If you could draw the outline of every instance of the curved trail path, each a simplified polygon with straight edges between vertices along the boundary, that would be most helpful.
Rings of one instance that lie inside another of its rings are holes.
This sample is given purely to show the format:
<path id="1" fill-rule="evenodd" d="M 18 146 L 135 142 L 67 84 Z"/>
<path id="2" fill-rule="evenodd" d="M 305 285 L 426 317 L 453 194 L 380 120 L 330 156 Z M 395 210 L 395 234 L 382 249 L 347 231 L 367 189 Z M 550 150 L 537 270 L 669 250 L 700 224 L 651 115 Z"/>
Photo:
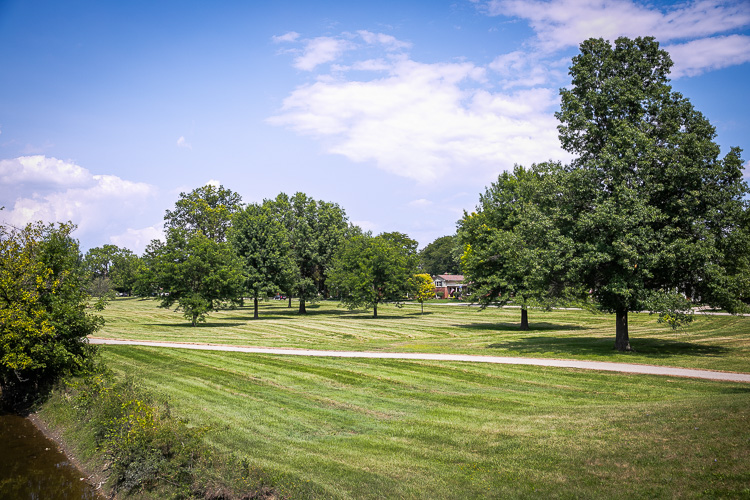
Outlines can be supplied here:
<path id="1" fill-rule="evenodd" d="M 246 347 L 211 344 L 117 340 L 104 339 L 90 337 L 88 341 L 92 344 L 121 345 L 131 345 L 216 351 L 239 352 L 246 353 L 301 356 L 388 359 L 414 360 L 452 361 L 542 366 L 619 372 L 693 378 L 750 383 L 750 374 L 638 364 L 592 361 L 513 357 L 449 354 L 409 353 L 341 351 L 270 348 Z"/>

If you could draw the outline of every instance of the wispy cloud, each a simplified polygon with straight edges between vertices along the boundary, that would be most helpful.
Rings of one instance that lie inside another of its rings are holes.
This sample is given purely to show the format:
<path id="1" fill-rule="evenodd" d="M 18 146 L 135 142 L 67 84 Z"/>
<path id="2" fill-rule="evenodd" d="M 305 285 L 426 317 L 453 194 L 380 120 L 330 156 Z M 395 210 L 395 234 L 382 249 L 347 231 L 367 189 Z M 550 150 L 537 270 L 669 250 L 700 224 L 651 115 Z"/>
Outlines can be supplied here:
<path id="1" fill-rule="evenodd" d="M 387 34 L 364 31 L 314 38 L 282 35 L 297 56 L 292 63 L 301 70 L 316 71 L 311 80 L 293 90 L 269 122 L 319 139 L 329 153 L 341 155 L 355 162 L 370 163 L 387 172 L 428 184 L 448 178 L 468 181 L 487 180 L 516 163 L 527 164 L 551 159 L 565 161 L 571 157 L 560 148 L 554 111 L 559 107 L 558 87 L 566 85 L 571 53 L 585 38 L 653 35 L 671 51 L 675 64 L 672 77 L 688 76 L 750 61 L 750 37 L 730 32 L 750 23 L 750 3 L 743 1 L 700 0 L 665 7 L 633 0 L 492 0 L 475 2 L 486 15 L 526 20 L 536 34 L 520 50 L 498 55 L 488 64 L 461 62 L 424 63 L 413 60 L 408 52 L 412 45 Z"/>
<path id="2" fill-rule="evenodd" d="M 681 44 L 665 46 L 664 49 L 668 51 L 675 64 L 671 74 L 674 79 L 683 76 L 695 76 L 708 71 L 750 62 L 750 36 L 740 35 L 730 35 L 717 37 L 705 38 Z"/>
<path id="3" fill-rule="evenodd" d="M 601 37 L 612 40 L 620 36 L 653 36 L 662 41 L 683 40 L 722 33 L 745 26 L 750 22 L 750 4 L 744 0 L 734 1 L 708 0 L 688 2 L 661 8 L 654 5 L 627 0 L 492 0 L 483 4 L 490 15 L 501 15 L 526 19 L 536 32 L 537 42 L 542 48 L 552 51 L 573 46 L 590 37 Z"/>
<path id="4" fill-rule="evenodd" d="M 180 136 L 177 141 L 176 143 L 178 147 L 188 149 L 192 149 L 192 144 L 188 143 L 184 136 Z"/>
<path id="5" fill-rule="evenodd" d="M 298 88 L 286 98 L 279 113 L 268 120 L 273 124 L 286 126 L 300 133 L 326 139 L 329 152 L 342 155 L 356 162 L 374 162 L 380 169 L 428 184 L 449 175 L 472 179 L 488 179 L 516 163 L 568 158 L 559 147 L 553 110 L 557 105 L 557 91 L 550 89 L 524 89 L 509 93 L 495 92 L 487 88 L 487 69 L 468 62 L 425 64 L 406 58 L 383 59 L 387 67 L 387 76 L 376 74 L 369 80 L 324 79 Z"/>

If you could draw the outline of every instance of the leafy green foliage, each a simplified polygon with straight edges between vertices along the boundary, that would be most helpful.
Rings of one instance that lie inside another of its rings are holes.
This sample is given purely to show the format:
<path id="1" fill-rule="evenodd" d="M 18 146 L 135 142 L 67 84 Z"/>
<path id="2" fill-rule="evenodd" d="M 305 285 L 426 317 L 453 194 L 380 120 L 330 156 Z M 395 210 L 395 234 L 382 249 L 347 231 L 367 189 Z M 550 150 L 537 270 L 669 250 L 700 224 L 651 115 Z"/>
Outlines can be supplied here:
<path id="1" fill-rule="evenodd" d="M 422 312 L 424 314 L 424 301 L 435 297 L 435 289 L 433 280 L 429 274 L 417 274 L 413 277 L 414 295 L 414 299 L 420 303 Z"/>
<path id="2" fill-rule="evenodd" d="M 159 285 L 161 306 L 170 307 L 176 303 L 177 307 L 194 326 L 199 322 L 205 322 L 205 316 L 213 311 L 237 305 L 240 301 L 243 283 L 242 266 L 229 244 L 217 242 L 199 232 L 192 234 L 178 228 L 168 232 L 166 244 L 154 243 L 150 250 L 153 254 L 150 260 L 152 266 L 147 273 Z"/>
<path id="3" fill-rule="evenodd" d="M 181 229 L 192 234 L 200 231 L 205 236 L 217 242 L 225 242 L 226 234 L 231 224 L 232 215 L 242 210 L 242 200 L 240 195 L 222 186 L 215 186 L 208 184 L 187 193 L 181 193 L 173 211 L 167 210 L 164 218 L 166 230 Z"/>
<path id="4" fill-rule="evenodd" d="M 713 126 L 681 94 L 672 91 L 667 78 L 672 61 L 653 38 L 617 39 L 613 47 L 601 38 L 584 41 L 570 69 L 572 88 L 561 90 L 562 104 L 558 117 L 561 143 L 566 150 L 578 155 L 570 167 L 561 201 L 565 213 L 560 217 L 560 227 L 576 246 L 571 275 L 588 288 L 604 310 L 617 313 L 616 349 L 630 350 L 627 328 L 627 311 L 652 310 L 664 313 L 664 319 L 675 325 L 689 319 L 691 301 L 705 302 L 734 312 L 744 310 L 748 294 L 748 244 L 746 221 L 748 186 L 742 181 L 740 152 L 736 148 L 721 160 Z"/>
<path id="5" fill-rule="evenodd" d="M 291 252 L 291 246 L 286 228 L 275 215 L 270 205 L 250 204 L 242 211 L 235 215 L 232 228 L 229 234 L 230 243 L 243 264 L 245 281 L 244 289 L 250 293 L 254 300 L 254 318 L 258 319 L 258 299 L 271 293 L 289 289 L 297 279 L 297 268 Z"/>
<path id="6" fill-rule="evenodd" d="M 79 372 L 87 368 L 92 350 L 85 338 L 101 327 L 103 319 L 87 311 L 89 297 L 86 290 L 84 277 L 79 268 L 80 255 L 77 242 L 69 236 L 75 226 L 65 224 L 47 225 L 37 223 L 28 225 L 22 230 L 0 226 L 0 385 L 4 399 L 26 400 L 34 396 L 39 389 L 66 373 Z"/>
<path id="7" fill-rule="evenodd" d="M 269 207 L 286 228 L 291 248 L 291 254 L 297 267 L 296 278 L 286 292 L 299 298 L 299 312 L 305 314 L 305 302 L 317 300 L 321 296 L 329 296 L 327 280 L 334 256 L 349 231 L 347 218 L 343 209 L 334 203 L 317 201 L 303 193 L 299 192 L 291 197 L 282 192 L 274 200 L 265 200 L 264 205 Z"/>
<path id="8" fill-rule="evenodd" d="M 454 234 L 450 236 L 443 236 L 438 238 L 424 247 L 419 253 L 419 265 L 421 270 L 430 275 L 449 274 L 459 274 L 460 268 L 460 258 L 462 251 L 457 238 Z"/>
<path id="9" fill-rule="evenodd" d="M 415 284 L 413 280 L 417 265 L 416 241 L 412 240 L 402 233 L 383 233 L 373 238 L 369 233 L 354 236 L 345 242 L 335 260 L 330 276 L 331 285 L 339 291 L 341 300 L 348 308 L 353 309 L 364 307 L 373 307 L 373 316 L 377 317 L 377 304 L 387 301 L 399 302 L 415 291 Z"/>
<path id="10" fill-rule="evenodd" d="M 90 290 L 92 295 L 97 296 L 111 295 L 112 291 L 128 294 L 132 293 L 135 287 L 137 273 L 139 266 L 139 257 L 129 250 L 108 244 L 100 247 L 90 248 L 83 258 L 83 266 L 90 280 Z"/>
<path id="11" fill-rule="evenodd" d="M 536 305 L 551 306 L 568 288 L 565 279 L 565 260 L 572 250 L 570 241 L 561 235 L 556 225 L 556 194 L 559 190 L 560 177 L 563 173 L 559 164 L 539 164 L 528 170 L 520 166 L 515 167 L 513 173 L 503 172 L 481 197 L 476 213 L 466 214 L 459 223 L 458 238 L 465 250 L 461 258 L 461 266 L 466 280 L 472 284 L 472 298 L 483 308 L 491 304 L 517 303 L 522 307 L 521 329 L 528 330 L 527 306 L 530 300 Z"/>

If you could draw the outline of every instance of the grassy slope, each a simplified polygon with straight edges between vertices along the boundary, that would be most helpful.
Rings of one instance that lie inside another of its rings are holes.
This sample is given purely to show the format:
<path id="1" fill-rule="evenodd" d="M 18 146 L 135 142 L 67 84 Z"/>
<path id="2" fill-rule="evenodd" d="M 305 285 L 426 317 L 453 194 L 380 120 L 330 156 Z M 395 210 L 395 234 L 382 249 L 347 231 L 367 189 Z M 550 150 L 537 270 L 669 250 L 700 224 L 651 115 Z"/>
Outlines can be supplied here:
<path id="1" fill-rule="evenodd" d="M 112 346 L 101 349 L 107 362 L 120 376 L 133 375 L 149 388 L 168 397 L 177 412 L 195 424 L 211 427 L 207 438 L 220 449 L 246 456 L 250 465 L 272 472 L 279 488 L 293 497 L 360 498 L 613 497 L 715 496 L 750 497 L 750 388 L 739 384 L 532 367 L 405 361 L 305 358 Z M 595 359 L 749 371 L 750 318 L 716 317 L 700 318 L 687 329 L 674 332 L 647 315 L 631 315 L 631 338 L 638 353 L 625 355 L 612 352 L 613 317 L 578 311 L 531 312 L 532 332 L 517 332 L 518 310 L 486 310 L 429 305 L 423 317 L 416 306 L 380 308 L 377 321 L 365 313 L 350 313 L 327 303 L 311 308 L 309 316 L 301 318 L 280 303 L 263 304 L 260 321 L 251 321 L 248 308 L 213 314 L 205 325 L 192 329 L 178 313 L 156 308 L 154 301 L 116 300 L 106 312 L 108 322 L 101 335 L 106 337 L 332 349 L 443 352 Z"/>
<path id="2" fill-rule="evenodd" d="M 746 372 L 750 371 L 750 318 L 725 316 L 700 316 L 688 327 L 674 331 L 656 321 L 656 315 L 630 314 L 631 343 L 637 353 L 613 352 L 614 316 L 583 311 L 530 311 L 530 332 L 518 331 L 519 309 L 489 309 L 481 311 L 476 308 L 427 304 L 424 316 L 420 315 L 418 303 L 400 308 L 386 305 L 379 308 L 379 318 L 373 319 L 370 312 L 349 312 L 330 302 L 308 307 L 309 315 L 302 317 L 296 314 L 296 308 L 288 309 L 285 302 L 270 301 L 261 305 L 261 320 L 253 321 L 250 307 L 211 314 L 204 325 L 194 328 L 178 313 L 156 307 L 156 301 L 136 299 L 117 299 L 105 310 L 106 326 L 98 335 L 107 338 L 201 342 L 254 346 L 378 351 L 427 352 L 606 360 Z"/>
<path id="3" fill-rule="evenodd" d="M 727 383 L 517 366 L 490 366 L 478 364 L 287 357 L 135 347 L 108 346 L 102 350 L 108 365 L 122 375 L 133 375 L 147 387 L 170 398 L 173 409 L 196 425 L 209 425 L 208 440 L 221 449 L 247 456 L 250 464 L 271 472 L 279 488 L 293 498 L 592 498 L 692 497 L 701 496 L 750 497 L 750 387 Z"/>

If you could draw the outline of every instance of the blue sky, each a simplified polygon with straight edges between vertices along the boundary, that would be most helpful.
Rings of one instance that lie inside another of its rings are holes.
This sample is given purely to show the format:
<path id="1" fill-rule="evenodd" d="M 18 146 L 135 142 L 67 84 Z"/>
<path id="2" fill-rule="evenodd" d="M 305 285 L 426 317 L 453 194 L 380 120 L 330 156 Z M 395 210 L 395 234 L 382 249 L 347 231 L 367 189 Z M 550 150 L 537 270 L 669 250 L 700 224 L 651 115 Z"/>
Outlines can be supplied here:
<path id="1" fill-rule="evenodd" d="M 488 0 L 351 2 L 347 1 L 65 1 L 0 1 L 0 187 L 1 221 L 19 226 L 31 220 L 74 221 L 83 249 L 113 243 L 140 253 L 151 239 L 160 236 L 165 210 L 173 207 L 179 192 L 218 182 L 251 202 L 298 191 L 343 206 L 352 222 L 375 232 L 402 231 L 423 245 L 454 231 L 463 210 L 472 210 L 486 186 L 514 164 L 570 159 L 559 147 L 554 113 L 559 107 L 558 90 L 569 83 L 567 69 L 579 43 L 588 37 L 655 36 L 674 58 L 673 88 L 685 94 L 714 124 L 723 153 L 738 145 L 750 159 L 750 2 L 738 1 L 644 2 L 629 0 Z"/>

